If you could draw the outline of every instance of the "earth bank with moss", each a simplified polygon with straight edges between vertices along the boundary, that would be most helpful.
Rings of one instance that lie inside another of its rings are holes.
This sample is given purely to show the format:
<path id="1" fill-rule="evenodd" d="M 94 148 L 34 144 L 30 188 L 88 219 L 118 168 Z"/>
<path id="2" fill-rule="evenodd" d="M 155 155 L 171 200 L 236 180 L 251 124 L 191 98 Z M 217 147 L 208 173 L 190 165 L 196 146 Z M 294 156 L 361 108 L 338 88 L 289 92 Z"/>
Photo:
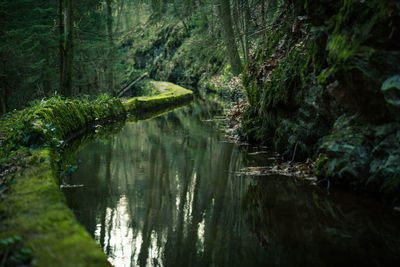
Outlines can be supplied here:
<path id="1" fill-rule="evenodd" d="M 109 266 L 106 256 L 84 228 L 77 221 L 73 213 L 66 204 L 64 195 L 59 189 L 59 181 L 58 164 L 64 143 L 95 125 L 117 120 L 124 120 L 129 113 L 130 118 L 141 117 L 148 113 L 160 113 L 164 110 L 185 103 L 193 98 L 192 92 L 181 87 L 167 82 L 152 82 L 155 87 L 159 89 L 160 94 L 153 97 L 138 97 L 123 101 L 105 96 L 101 96 L 95 101 L 54 98 L 38 103 L 30 108 L 9 114 L 1 120 L 0 147 L 2 170 L 0 213 L 0 257 L 10 266 L 25 264 L 37 266 Z M 6 169 L 17 164 L 14 172 Z"/>
<path id="2" fill-rule="evenodd" d="M 137 77 L 147 72 L 151 79 L 168 81 L 182 85 L 197 93 L 203 89 L 210 89 L 207 85 L 210 77 L 221 73 L 226 65 L 226 57 L 225 50 L 219 36 L 218 30 L 210 30 L 208 23 L 202 17 L 197 14 L 190 18 L 191 24 L 185 24 L 183 19 L 176 15 L 170 16 L 155 16 L 145 10 L 143 15 L 145 22 L 137 25 L 131 32 L 124 37 L 120 44 L 126 56 L 126 60 L 123 64 L 126 66 L 125 77 Z"/>
<path id="3" fill-rule="evenodd" d="M 320 2 L 301 0 L 293 2 L 286 1 L 277 11 L 262 44 L 251 55 L 243 79 L 250 105 L 244 115 L 242 133 L 251 141 L 261 142 L 273 147 L 288 159 L 304 160 L 309 157 L 316 160 L 315 174 L 322 179 L 328 178 L 333 184 L 344 186 L 381 195 L 395 205 L 400 204 L 400 132 L 399 128 L 400 86 L 400 36 L 400 6 L 398 2 L 382 0 L 364 1 L 343 0 L 339 1 L 328 0 Z"/>

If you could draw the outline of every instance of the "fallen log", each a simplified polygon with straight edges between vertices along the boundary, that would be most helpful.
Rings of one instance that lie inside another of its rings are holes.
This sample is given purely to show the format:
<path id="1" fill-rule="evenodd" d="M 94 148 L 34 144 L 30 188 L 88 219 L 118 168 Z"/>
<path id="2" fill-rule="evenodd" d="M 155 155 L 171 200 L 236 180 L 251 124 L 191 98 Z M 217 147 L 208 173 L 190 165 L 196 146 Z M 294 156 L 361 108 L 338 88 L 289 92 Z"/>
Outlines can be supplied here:
<path id="1" fill-rule="evenodd" d="M 123 88 L 121 90 L 116 96 L 117 98 L 118 96 L 118 98 L 122 96 L 129 90 L 138 82 L 142 80 L 143 78 L 147 77 L 148 73 L 146 72 L 143 74 L 131 83 L 126 86 Z"/>

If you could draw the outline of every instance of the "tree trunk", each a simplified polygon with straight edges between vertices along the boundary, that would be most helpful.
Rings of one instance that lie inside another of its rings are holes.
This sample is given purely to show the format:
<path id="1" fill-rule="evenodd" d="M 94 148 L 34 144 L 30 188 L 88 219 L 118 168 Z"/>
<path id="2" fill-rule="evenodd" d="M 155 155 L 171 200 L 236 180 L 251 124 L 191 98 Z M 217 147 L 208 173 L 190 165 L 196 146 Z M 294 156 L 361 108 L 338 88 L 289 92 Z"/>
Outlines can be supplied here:
<path id="1" fill-rule="evenodd" d="M 219 11 L 219 15 L 223 29 L 223 36 L 231 66 L 232 68 L 232 72 L 237 76 L 241 71 L 241 64 L 235 40 L 235 38 L 232 26 L 231 13 L 229 0 L 217 0 L 220 5 L 218 9 Z"/>
<path id="2" fill-rule="evenodd" d="M 0 58 L 3 58 L 3 59 L 1 62 L 1 70 L 2 70 L 0 74 L 1 79 L 0 80 L 0 114 L 2 113 L 6 113 L 8 110 L 8 105 L 7 107 L 8 100 L 8 96 L 6 80 L 5 79 L 7 78 L 6 65 L 5 61 L 3 55 L 0 54 Z"/>
<path id="3" fill-rule="evenodd" d="M 239 1 L 241 0 L 233 0 L 232 13 L 232 18 L 234 26 L 235 29 L 236 27 L 236 31 L 239 41 L 239 43 L 243 53 L 244 56 L 245 54 L 245 50 L 244 37 L 242 33 L 241 25 L 240 25 L 239 21 L 241 17 L 240 12 L 240 5 Z"/>
<path id="4" fill-rule="evenodd" d="M 64 69 L 63 71 L 64 63 L 64 32 L 63 13 L 63 1 L 65 0 L 59 0 L 59 26 L 59 61 L 60 59 L 59 66 L 59 89 L 63 95 L 63 79 Z"/>
<path id="5" fill-rule="evenodd" d="M 114 81 L 113 68 L 113 59 L 112 61 L 113 55 L 113 44 L 112 23 L 112 0 L 106 0 L 107 8 L 106 23 L 107 21 L 107 32 L 109 43 L 108 60 L 106 68 L 106 84 L 108 85 L 108 89 L 111 93 L 113 96 L 117 93 L 114 91 L 114 84 L 113 79 Z"/>
<path id="6" fill-rule="evenodd" d="M 266 26 L 265 23 L 265 0 L 261 0 L 261 24 L 262 26 L 260 27 L 264 27 Z"/>
<path id="7" fill-rule="evenodd" d="M 5 85 L 4 84 L 4 88 L 0 88 L 0 99 L 1 111 L 0 113 L 6 113 L 7 111 L 7 93 Z"/>
<path id="8" fill-rule="evenodd" d="M 140 24 L 141 26 L 141 16 L 142 4 L 139 2 L 137 6 L 135 21 L 135 23 L 136 25 L 134 26 L 138 26 Z"/>
<path id="9" fill-rule="evenodd" d="M 123 1 L 118 3 L 120 3 L 118 9 L 117 21 L 115 29 L 116 32 L 118 32 L 121 18 L 123 11 L 125 2 L 126 1 L 122 0 Z M 137 9 L 140 9 L 140 4 L 138 3 Z"/>
<path id="10" fill-rule="evenodd" d="M 245 7 L 244 16 L 244 38 L 243 36 L 244 42 L 244 47 L 245 47 L 244 52 L 244 56 L 246 63 L 248 59 L 249 47 L 249 31 L 250 19 L 251 19 L 249 2 L 248 0 L 244 0 L 244 9 Z"/>
<path id="11" fill-rule="evenodd" d="M 70 97 L 72 94 L 72 81 L 73 59 L 73 0 L 65 0 L 64 21 L 64 48 L 63 71 L 62 80 L 63 78 L 62 87 L 62 92 L 65 97 Z"/>
<path id="12" fill-rule="evenodd" d="M 106 20 L 107 24 L 107 32 L 110 43 L 113 39 L 112 34 L 112 0 L 106 0 L 107 10 Z"/>
<path id="13" fill-rule="evenodd" d="M 43 54 L 45 58 L 45 63 L 41 71 L 41 78 L 43 85 L 43 92 L 45 96 L 49 96 L 51 93 L 51 78 L 49 75 L 49 70 L 54 66 L 51 66 L 50 61 L 50 57 L 48 48 L 43 51 Z"/>

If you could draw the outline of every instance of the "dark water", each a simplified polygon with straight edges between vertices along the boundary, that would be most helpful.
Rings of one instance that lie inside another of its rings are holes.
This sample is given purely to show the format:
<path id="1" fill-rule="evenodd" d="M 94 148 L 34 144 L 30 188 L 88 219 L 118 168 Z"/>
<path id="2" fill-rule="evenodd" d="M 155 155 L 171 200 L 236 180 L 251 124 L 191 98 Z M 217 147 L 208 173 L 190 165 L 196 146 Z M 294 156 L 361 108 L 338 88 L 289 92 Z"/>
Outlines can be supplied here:
<path id="1" fill-rule="evenodd" d="M 399 214 L 369 199 L 335 191 L 329 193 L 323 189 L 306 185 L 291 178 L 276 176 L 269 176 L 258 178 L 235 175 L 242 167 L 271 165 L 275 161 L 270 153 L 254 155 L 255 148 L 241 148 L 224 140 L 214 121 L 207 121 L 220 112 L 215 103 L 195 102 L 189 106 L 154 119 L 127 124 L 119 133 L 89 144 L 77 156 L 83 163 L 67 182 L 74 184 L 83 184 L 83 187 L 64 189 L 69 204 L 81 222 L 94 237 L 115 266 L 397 266 L 400 256 L 400 218 Z"/>

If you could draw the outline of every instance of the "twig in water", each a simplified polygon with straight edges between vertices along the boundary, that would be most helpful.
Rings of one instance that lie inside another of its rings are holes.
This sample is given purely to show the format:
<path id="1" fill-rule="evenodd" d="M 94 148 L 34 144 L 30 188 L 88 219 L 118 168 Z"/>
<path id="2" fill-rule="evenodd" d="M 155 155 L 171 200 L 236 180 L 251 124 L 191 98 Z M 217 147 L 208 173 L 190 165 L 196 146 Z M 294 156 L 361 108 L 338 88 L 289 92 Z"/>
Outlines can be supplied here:
<path id="1" fill-rule="evenodd" d="M 298 143 L 298 140 L 295 145 L 294 151 L 291 162 L 293 162 L 295 157 L 296 152 Z"/>

